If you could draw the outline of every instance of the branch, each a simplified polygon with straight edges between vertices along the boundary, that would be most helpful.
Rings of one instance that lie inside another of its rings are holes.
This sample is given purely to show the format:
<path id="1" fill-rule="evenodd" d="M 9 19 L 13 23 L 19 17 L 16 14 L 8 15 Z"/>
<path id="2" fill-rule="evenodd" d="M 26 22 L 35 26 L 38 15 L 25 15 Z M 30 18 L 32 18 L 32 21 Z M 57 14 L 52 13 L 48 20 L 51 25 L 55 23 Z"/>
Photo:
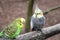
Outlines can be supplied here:
<path id="1" fill-rule="evenodd" d="M 31 17 L 33 13 L 32 14 L 33 8 L 34 0 L 29 0 L 28 8 L 27 13 L 26 25 L 25 28 L 26 26 L 25 31 L 28 32 L 30 31 L 30 17 Z M 28 27 L 27 28 L 27 26 L 28 26 Z"/>
<path id="2" fill-rule="evenodd" d="M 49 9 L 48 9 L 42 13 L 44 13 L 44 15 L 49 13 L 50 12 L 60 8 L 60 4 L 59 6 L 53 7 Z"/>
<path id="3" fill-rule="evenodd" d="M 60 33 L 60 24 L 56 24 L 56 25 L 45 28 L 42 28 L 42 32 L 43 32 L 45 36 L 43 37 L 47 38 L 59 33 Z M 32 31 L 34 32 L 29 32 L 18 36 L 15 40 L 28 40 L 32 38 L 34 38 L 40 36 L 41 36 L 41 32 Z"/>

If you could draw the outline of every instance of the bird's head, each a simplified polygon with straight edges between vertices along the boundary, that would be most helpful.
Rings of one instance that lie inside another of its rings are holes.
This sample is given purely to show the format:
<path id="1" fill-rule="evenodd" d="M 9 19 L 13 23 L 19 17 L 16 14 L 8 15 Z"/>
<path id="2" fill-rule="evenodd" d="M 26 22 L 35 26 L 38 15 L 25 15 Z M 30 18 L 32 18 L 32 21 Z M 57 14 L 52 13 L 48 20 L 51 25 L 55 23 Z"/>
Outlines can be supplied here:
<path id="1" fill-rule="evenodd" d="M 36 6 L 34 14 L 35 13 L 36 14 L 36 18 L 39 18 L 43 16 L 43 14 L 42 10 L 39 9 L 37 5 Z"/>
<path id="2" fill-rule="evenodd" d="M 16 20 L 18 24 L 22 27 L 25 25 L 25 19 L 23 18 L 17 18 Z"/>

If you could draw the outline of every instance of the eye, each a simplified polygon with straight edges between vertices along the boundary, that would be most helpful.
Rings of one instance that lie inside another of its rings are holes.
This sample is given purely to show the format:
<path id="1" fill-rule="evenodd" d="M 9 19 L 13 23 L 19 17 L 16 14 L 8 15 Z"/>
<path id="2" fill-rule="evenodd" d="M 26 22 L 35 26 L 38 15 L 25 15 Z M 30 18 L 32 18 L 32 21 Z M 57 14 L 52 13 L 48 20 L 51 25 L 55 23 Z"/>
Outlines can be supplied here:
<path id="1" fill-rule="evenodd" d="M 23 25 L 21 22 L 20 25 Z"/>
<path id="2" fill-rule="evenodd" d="M 21 26 L 21 23 L 20 24 Z"/>

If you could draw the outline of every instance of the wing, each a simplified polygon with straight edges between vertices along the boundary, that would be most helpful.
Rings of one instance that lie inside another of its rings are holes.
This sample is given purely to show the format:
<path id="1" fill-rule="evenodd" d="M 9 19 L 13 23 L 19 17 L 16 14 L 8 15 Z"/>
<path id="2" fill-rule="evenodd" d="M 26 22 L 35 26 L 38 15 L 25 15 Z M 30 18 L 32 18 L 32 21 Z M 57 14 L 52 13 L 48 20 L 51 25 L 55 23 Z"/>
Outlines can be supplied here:
<path id="1" fill-rule="evenodd" d="M 40 24 L 43 26 L 44 26 L 45 22 L 45 17 L 43 15 L 43 17 L 39 19 Z"/>
<path id="2" fill-rule="evenodd" d="M 18 28 L 15 23 L 10 23 L 12 24 L 9 24 L 6 28 L 4 32 L 5 36 L 12 38 L 13 38 L 13 36 L 17 30 Z M 14 37 L 15 37 L 15 36 L 14 35 Z"/>
<path id="3" fill-rule="evenodd" d="M 31 17 L 30 25 L 31 31 L 33 28 L 33 17 Z"/>

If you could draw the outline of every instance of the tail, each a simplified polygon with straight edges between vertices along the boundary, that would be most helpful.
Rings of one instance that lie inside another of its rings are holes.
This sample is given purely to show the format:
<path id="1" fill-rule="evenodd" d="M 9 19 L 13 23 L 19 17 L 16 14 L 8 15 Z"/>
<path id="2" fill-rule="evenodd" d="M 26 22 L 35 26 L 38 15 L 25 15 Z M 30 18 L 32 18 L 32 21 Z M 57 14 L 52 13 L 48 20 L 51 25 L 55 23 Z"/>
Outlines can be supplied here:
<path id="1" fill-rule="evenodd" d="M 0 32 L 0 38 L 3 34 L 3 32 Z"/>

